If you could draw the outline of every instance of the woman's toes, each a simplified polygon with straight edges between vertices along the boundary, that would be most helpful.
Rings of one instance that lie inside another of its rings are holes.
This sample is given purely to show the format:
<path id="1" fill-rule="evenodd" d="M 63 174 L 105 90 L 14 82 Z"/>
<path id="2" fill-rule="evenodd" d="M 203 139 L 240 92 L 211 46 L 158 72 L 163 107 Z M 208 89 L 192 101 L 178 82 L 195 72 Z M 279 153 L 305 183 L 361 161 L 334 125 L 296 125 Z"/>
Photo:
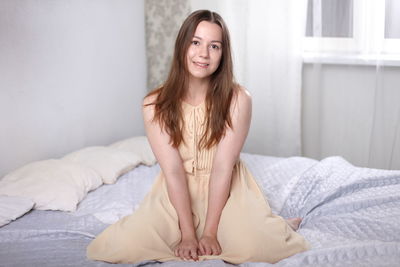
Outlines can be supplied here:
<path id="1" fill-rule="evenodd" d="M 300 224 L 302 220 L 302 219 L 298 217 L 296 218 L 292 218 L 287 220 L 287 221 L 289 225 L 294 231 L 298 230 Z"/>

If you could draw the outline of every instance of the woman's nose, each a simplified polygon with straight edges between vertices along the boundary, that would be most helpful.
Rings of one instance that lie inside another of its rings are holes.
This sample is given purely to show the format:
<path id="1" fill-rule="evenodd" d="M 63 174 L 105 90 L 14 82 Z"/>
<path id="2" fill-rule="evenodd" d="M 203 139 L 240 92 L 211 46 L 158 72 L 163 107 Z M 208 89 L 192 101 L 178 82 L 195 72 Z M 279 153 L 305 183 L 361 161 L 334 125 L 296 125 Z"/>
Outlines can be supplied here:
<path id="1" fill-rule="evenodd" d="M 209 50 L 207 45 L 202 45 L 201 44 L 199 53 L 201 57 L 208 58 L 209 56 Z"/>

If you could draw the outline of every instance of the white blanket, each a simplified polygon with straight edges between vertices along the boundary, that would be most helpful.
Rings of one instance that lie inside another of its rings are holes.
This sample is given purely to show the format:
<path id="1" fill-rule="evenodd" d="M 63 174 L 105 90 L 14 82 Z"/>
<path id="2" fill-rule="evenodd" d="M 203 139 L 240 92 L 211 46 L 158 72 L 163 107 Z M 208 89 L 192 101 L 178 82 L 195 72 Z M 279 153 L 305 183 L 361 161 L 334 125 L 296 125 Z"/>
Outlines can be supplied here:
<path id="1" fill-rule="evenodd" d="M 297 266 L 400 266 L 400 171 L 389 171 L 354 167 L 340 157 L 333 157 L 320 161 L 297 157 L 285 159 L 243 154 L 242 157 L 267 197 L 273 210 L 284 217 L 304 217 L 299 231 L 310 243 L 312 247 L 309 251 L 292 256 L 275 264 L 261 263 L 242 263 L 240 267 L 278 266 L 282 267 Z M 158 166 L 149 167 L 140 166 L 119 179 L 115 185 L 104 185 L 89 194 L 79 205 L 77 211 L 72 213 L 49 211 L 34 211 L 11 223 L 0 228 L 0 266 L 121 266 L 86 260 L 85 249 L 89 242 L 110 223 L 131 212 L 149 190 L 159 170 Z M 215 260 L 196 263 L 180 262 L 167 262 L 162 264 L 152 262 L 142 263 L 142 266 L 191 266 L 195 267 L 216 266 L 233 266 L 222 261 Z M 101 219 L 105 224 L 95 218 Z"/>

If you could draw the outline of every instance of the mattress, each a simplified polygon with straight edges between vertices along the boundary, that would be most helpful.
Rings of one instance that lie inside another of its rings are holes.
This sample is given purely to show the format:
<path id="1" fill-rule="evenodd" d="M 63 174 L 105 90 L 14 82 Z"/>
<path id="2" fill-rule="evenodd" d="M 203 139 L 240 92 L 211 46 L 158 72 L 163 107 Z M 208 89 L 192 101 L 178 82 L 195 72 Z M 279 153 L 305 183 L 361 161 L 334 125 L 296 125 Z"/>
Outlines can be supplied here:
<path id="1" fill-rule="evenodd" d="M 304 218 L 299 231 L 311 244 L 311 249 L 306 252 L 294 255 L 275 264 L 261 263 L 244 263 L 238 266 L 254 267 L 259 266 L 400 266 L 400 171 L 395 171 L 361 168 L 353 166 L 341 157 L 332 157 L 319 161 L 302 157 L 280 158 L 242 153 L 241 157 L 254 176 L 274 212 L 286 218 L 299 217 Z M 160 168 L 156 165 L 150 167 L 141 165 L 121 176 L 115 184 L 102 186 L 88 194 L 75 212 L 47 211 L 34 210 L 13 222 L 0 228 L 0 266 L 167 266 L 235 266 L 219 260 L 214 260 L 199 262 L 184 262 L 180 261 L 161 263 L 148 261 L 137 265 L 123 264 L 114 265 L 85 259 L 86 247 L 94 237 L 110 224 L 133 212 L 149 190 Z"/>

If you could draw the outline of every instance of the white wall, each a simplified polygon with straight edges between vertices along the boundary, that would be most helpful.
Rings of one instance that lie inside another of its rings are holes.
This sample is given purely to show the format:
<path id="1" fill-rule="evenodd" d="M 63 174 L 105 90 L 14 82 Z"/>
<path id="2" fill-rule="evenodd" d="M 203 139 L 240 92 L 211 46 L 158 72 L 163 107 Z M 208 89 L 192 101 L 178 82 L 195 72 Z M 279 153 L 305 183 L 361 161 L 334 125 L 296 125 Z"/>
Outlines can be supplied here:
<path id="1" fill-rule="evenodd" d="M 69 152 L 89 145 L 107 145 L 117 140 L 135 135 L 144 134 L 140 110 L 140 103 L 146 92 L 146 71 L 144 17 L 144 0 L 56 0 L 0 0 L 0 177 L 15 168 L 32 161 L 60 157 Z"/>
<path id="2" fill-rule="evenodd" d="M 400 131 L 399 127 L 400 119 L 400 67 L 382 67 L 377 77 L 376 66 L 326 65 L 305 64 L 303 68 L 303 88 L 302 133 L 303 155 L 311 158 L 320 159 L 330 156 L 340 155 L 355 165 L 364 167 L 390 169 L 400 169 Z"/>

